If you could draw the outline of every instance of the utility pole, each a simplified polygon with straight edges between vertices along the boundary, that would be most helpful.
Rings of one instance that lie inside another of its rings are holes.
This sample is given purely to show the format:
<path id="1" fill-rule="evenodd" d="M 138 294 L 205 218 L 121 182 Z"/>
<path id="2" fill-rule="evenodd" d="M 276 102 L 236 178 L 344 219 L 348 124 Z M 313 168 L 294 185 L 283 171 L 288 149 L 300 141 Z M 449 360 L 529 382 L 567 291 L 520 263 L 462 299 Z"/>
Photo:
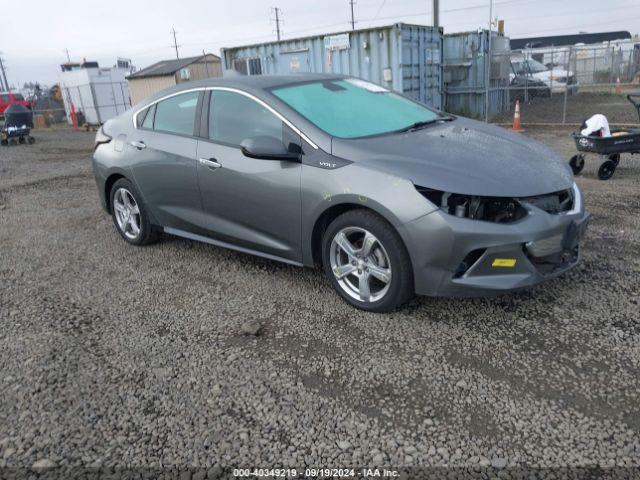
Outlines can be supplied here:
<path id="1" fill-rule="evenodd" d="M 440 26 L 439 23 L 439 0 L 433 0 L 433 7 L 432 5 L 433 13 L 433 27 L 437 28 Z"/>
<path id="2" fill-rule="evenodd" d="M 275 22 L 276 27 L 276 31 L 277 39 L 279 42 L 281 39 L 281 31 L 280 26 L 281 20 L 280 15 L 281 11 L 279 7 L 275 7 L 271 10 L 273 10 L 275 14 L 275 19 L 271 19 Z"/>
<path id="3" fill-rule="evenodd" d="M 352 30 L 355 30 L 354 8 L 354 6 L 355 0 L 349 0 L 351 12 L 351 20 Z"/>
<path id="4" fill-rule="evenodd" d="M 9 86 L 6 75 L 4 64 L 2 60 L 2 58 L 0 55 L 0 69 L 2 76 L 3 90 L 9 91 Z"/>
<path id="5" fill-rule="evenodd" d="M 488 41 L 487 39 L 488 47 L 488 52 L 485 60 L 486 64 L 486 72 L 485 95 L 485 121 L 487 124 L 489 119 L 490 93 L 491 65 L 492 35 L 492 26 L 493 4 L 493 0 L 489 0 L 489 20 Z"/>
<path id="6" fill-rule="evenodd" d="M 171 33 L 173 34 L 175 53 L 176 51 L 176 58 L 179 59 L 179 55 L 178 50 L 179 45 L 177 43 L 175 27 L 174 29 L 173 27 Z"/>
<path id="7" fill-rule="evenodd" d="M 203 48 L 202 52 L 204 60 L 206 75 L 208 79 L 209 77 L 209 71 L 207 61 L 207 54 L 206 54 L 204 49 Z"/>

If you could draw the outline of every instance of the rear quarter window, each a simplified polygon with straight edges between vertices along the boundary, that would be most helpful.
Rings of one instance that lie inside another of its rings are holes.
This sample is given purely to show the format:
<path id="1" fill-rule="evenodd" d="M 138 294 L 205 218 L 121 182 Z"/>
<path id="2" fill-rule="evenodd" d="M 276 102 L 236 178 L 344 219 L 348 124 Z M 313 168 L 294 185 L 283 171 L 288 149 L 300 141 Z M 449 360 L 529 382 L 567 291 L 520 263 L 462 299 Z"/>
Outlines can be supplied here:
<path id="1" fill-rule="evenodd" d="M 190 136 L 194 135 L 195 116 L 199 92 L 190 92 L 177 95 L 157 103 L 156 107 L 154 125 L 154 130 Z"/>
<path id="2" fill-rule="evenodd" d="M 156 106 L 155 104 L 147 109 L 147 113 L 143 121 L 142 126 L 143 128 L 148 129 L 153 129 L 154 118 L 155 114 Z"/>
<path id="3" fill-rule="evenodd" d="M 139 112 L 136 116 L 136 127 L 138 128 L 142 127 L 144 121 L 151 107 L 149 107 Z"/>

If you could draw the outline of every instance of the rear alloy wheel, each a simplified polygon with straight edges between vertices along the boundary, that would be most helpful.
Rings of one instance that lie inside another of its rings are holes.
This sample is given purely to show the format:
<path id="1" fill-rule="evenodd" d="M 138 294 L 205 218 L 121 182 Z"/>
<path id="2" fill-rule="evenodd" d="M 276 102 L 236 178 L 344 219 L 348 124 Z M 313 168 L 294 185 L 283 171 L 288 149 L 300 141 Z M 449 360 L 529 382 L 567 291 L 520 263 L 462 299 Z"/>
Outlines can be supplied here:
<path id="1" fill-rule="evenodd" d="M 346 213 L 334 220 L 325 232 L 323 244 L 323 261 L 326 274 L 333 286 L 345 300 L 358 308 L 375 312 L 384 312 L 392 310 L 408 300 L 413 294 L 413 276 L 410 261 L 402 240 L 390 224 L 374 213 L 366 210 L 354 210 Z"/>
<path id="2" fill-rule="evenodd" d="M 585 159 L 584 155 L 580 154 L 576 155 L 575 155 L 570 159 L 569 163 L 574 175 L 578 175 L 583 169 L 585 165 Z"/>
<path id="3" fill-rule="evenodd" d="M 141 232 L 140 210 L 132 194 L 126 188 L 122 187 L 115 191 L 113 206 L 117 224 L 120 230 L 126 238 L 133 240 L 137 239 Z"/>
<path id="4" fill-rule="evenodd" d="M 120 179 L 112 187 L 110 198 L 110 202 L 113 221 L 119 233 L 128 243 L 139 246 L 148 244 L 152 242 L 156 239 L 156 233 L 150 223 L 147 213 L 135 188 L 127 179 Z"/>
<path id="5" fill-rule="evenodd" d="M 615 171 L 617 164 L 612 160 L 608 160 L 603 162 L 598 171 L 598 176 L 600 180 L 606 180 L 610 179 L 613 175 Z"/>

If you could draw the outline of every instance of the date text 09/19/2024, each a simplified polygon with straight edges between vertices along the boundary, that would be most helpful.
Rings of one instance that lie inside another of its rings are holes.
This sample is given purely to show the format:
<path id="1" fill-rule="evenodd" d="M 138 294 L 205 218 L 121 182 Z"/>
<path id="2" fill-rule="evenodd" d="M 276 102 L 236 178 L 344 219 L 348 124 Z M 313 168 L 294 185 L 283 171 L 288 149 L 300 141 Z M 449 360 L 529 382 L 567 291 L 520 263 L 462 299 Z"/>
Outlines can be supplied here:
<path id="1" fill-rule="evenodd" d="M 278 477 L 287 478 L 353 478 L 357 477 L 364 478 L 393 478 L 399 476 L 399 472 L 395 470 L 372 468 L 353 469 L 347 468 L 306 468 L 304 471 L 291 468 L 277 468 L 273 469 L 263 468 L 256 468 L 254 469 L 233 469 L 233 476 L 237 478 L 245 477 L 268 478 L 274 478 Z"/>

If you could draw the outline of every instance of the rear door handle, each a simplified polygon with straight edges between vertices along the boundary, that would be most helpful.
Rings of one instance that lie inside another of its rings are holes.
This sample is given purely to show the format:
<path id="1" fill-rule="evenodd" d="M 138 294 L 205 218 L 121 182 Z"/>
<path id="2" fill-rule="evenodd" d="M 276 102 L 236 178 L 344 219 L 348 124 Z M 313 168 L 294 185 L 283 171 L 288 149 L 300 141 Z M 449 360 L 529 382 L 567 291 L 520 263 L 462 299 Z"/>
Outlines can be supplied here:
<path id="1" fill-rule="evenodd" d="M 130 145 L 138 149 L 139 150 L 145 149 L 146 148 L 146 144 L 142 141 L 132 141 L 131 140 Z"/>
<path id="2" fill-rule="evenodd" d="M 222 165 L 213 158 L 199 158 L 199 163 L 202 165 L 207 167 L 211 169 L 217 169 L 222 167 Z"/>

